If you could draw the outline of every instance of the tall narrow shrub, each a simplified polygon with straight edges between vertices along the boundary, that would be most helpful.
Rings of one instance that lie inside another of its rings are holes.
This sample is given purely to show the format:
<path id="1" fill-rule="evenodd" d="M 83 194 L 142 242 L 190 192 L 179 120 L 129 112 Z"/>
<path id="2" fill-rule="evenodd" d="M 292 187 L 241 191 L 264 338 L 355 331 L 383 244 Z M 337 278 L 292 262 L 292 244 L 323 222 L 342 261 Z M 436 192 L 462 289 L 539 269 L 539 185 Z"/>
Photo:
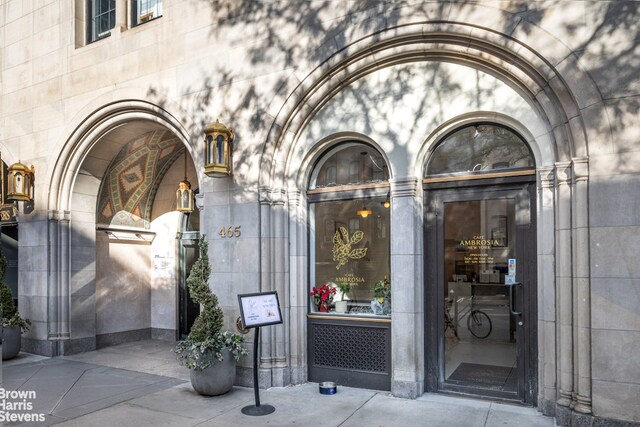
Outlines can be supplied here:
<path id="1" fill-rule="evenodd" d="M 200 370 L 206 369 L 213 363 L 214 359 L 223 360 L 222 349 L 229 348 L 237 361 L 241 355 L 249 354 L 247 350 L 241 346 L 245 336 L 227 331 L 222 331 L 224 319 L 223 311 L 218 305 L 218 298 L 211 290 L 209 286 L 209 279 L 211 271 L 208 254 L 208 245 L 203 234 L 199 241 L 199 257 L 193 265 L 187 280 L 187 284 L 191 297 L 195 302 L 200 304 L 201 312 L 194 322 L 186 340 L 182 341 L 177 345 L 175 350 L 178 360 L 189 369 Z"/>

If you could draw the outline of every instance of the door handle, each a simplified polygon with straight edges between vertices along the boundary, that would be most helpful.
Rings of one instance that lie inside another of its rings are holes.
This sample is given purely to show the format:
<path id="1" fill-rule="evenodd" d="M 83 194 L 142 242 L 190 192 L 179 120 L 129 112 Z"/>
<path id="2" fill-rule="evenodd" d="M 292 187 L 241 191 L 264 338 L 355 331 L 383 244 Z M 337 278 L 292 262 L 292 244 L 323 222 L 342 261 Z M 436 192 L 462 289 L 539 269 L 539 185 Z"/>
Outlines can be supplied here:
<path id="1" fill-rule="evenodd" d="M 515 296 L 514 287 L 519 286 L 517 287 L 521 287 L 521 283 L 516 283 L 514 284 L 508 285 L 509 287 L 509 309 L 511 314 L 514 315 L 519 316 L 523 313 L 521 312 L 516 312 L 515 309 Z"/>

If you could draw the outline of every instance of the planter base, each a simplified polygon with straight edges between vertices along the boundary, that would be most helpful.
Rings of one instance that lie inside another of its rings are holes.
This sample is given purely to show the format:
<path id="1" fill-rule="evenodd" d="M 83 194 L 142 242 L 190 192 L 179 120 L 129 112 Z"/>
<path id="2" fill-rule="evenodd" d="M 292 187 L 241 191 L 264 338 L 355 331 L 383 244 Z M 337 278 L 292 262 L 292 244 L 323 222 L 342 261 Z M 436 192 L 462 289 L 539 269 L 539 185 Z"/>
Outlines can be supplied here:
<path id="1" fill-rule="evenodd" d="M 236 362 L 230 350 L 223 350 L 223 362 L 216 359 L 210 367 L 202 371 L 190 370 L 191 384 L 195 391 L 202 395 L 209 396 L 215 396 L 227 393 L 232 389 L 235 380 L 236 372 Z"/>
<path id="2" fill-rule="evenodd" d="M 2 356 L 2 360 L 8 360 L 14 358 L 19 354 L 21 347 L 21 329 L 18 325 L 13 327 L 8 327 L 3 329 Z"/>

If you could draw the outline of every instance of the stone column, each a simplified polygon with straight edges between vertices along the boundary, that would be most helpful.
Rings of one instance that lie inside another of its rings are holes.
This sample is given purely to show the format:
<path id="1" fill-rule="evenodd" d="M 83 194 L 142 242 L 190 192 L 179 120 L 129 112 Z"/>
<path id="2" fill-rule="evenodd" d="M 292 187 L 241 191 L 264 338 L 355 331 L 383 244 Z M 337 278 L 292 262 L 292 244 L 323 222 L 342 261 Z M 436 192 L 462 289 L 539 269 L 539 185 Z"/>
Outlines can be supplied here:
<path id="1" fill-rule="evenodd" d="M 556 396 L 556 373 L 557 369 L 556 356 L 556 322 L 555 261 L 555 216 L 555 176 L 553 167 L 538 168 L 539 181 L 538 194 L 538 252 L 537 275 L 539 283 L 538 288 L 538 321 L 539 347 L 538 406 L 545 415 L 553 415 L 555 410 Z"/>
<path id="2" fill-rule="evenodd" d="M 69 305 L 70 295 L 70 211 L 49 211 L 49 257 L 48 298 L 48 334 L 47 339 L 54 342 L 52 348 L 52 356 L 63 353 L 63 341 L 70 339 L 70 309 Z"/>
<path id="3" fill-rule="evenodd" d="M 591 316 L 590 293 L 589 227 L 588 210 L 588 160 L 584 158 L 573 158 L 573 165 L 573 253 L 574 257 L 573 268 L 573 287 L 574 299 L 573 324 L 575 353 L 574 360 L 574 409 L 578 412 L 591 414 Z"/>
<path id="4" fill-rule="evenodd" d="M 556 302 L 558 375 L 558 387 L 557 404 L 568 408 L 572 404 L 573 382 L 573 330 L 572 326 L 573 318 L 572 308 L 573 302 L 572 287 L 571 200 L 571 163 L 567 162 L 556 163 L 556 278 L 556 286 L 557 298 Z"/>
<path id="5" fill-rule="evenodd" d="M 286 331 L 285 326 L 288 322 L 287 286 L 286 265 L 286 224 L 285 200 L 281 191 L 276 192 L 268 188 L 260 188 L 260 247 L 261 279 L 260 292 L 277 291 L 283 316 L 283 324 L 266 327 L 261 329 L 260 381 L 260 386 L 283 386 L 289 383 L 286 355 Z"/>
<path id="6" fill-rule="evenodd" d="M 415 398 L 424 392 L 424 312 L 423 245 L 422 208 L 418 195 L 419 181 L 415 176 L 390 180 L 391 192 L 391 239 L 392 339 L 392 370 L 391 391 L 396 397 Z"/>
<path id="7" fill-rule="evenodd" d="M 289 264 L 289 287 L 288 291 L 289 299 L 288 303 L 289 307 L 289 347 L 291 371 L 291 382 L 298 384 L 305 382 L 308 378 L 307 371 L 307 356 L 306 321 L 308 294 L 309 287 L 308 283 L 307 230 L 307 206 L 304 193 L 298 190 L 293 190 L 288 193 Z"/>

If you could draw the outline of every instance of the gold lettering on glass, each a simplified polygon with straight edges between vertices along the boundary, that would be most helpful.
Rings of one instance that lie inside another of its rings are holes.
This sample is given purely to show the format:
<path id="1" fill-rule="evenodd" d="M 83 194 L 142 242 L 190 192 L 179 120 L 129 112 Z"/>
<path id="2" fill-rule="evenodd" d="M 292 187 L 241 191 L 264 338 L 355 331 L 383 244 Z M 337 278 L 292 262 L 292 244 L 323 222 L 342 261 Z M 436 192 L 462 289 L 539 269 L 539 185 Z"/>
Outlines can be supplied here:
<path id="1" fill-rule="evenodd" d="M 338 269 L 349 262 L 350 259 L 360 259 L 367 255 L 367 248 L 358 248 L 352 249 L 352 245 L 359 243 L 364 237 L 364 233 L 360 230 L 356 231 L 350 236 L 348 231 L 344 227 L 340 227 L 335 233 L 333 239 L 333 243 L 334 243 L 332 252 L 333 256 L 333 261 L 337 261 L 336 269 Z"/>

